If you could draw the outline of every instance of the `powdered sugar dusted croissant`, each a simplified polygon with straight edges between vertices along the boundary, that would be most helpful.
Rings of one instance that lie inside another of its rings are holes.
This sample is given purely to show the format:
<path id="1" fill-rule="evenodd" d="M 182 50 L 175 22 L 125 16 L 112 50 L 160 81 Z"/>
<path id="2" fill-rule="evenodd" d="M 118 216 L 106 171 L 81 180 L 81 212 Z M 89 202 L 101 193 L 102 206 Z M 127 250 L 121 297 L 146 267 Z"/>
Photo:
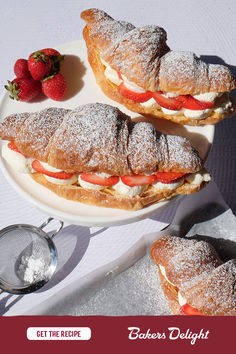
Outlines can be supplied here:
<path id="1" fill-rule="evenodd" d="M 39 112 L 15 114 L 8 116 L 0 125 L 0 137 L 12 143 L 3 146 L 2 155 L 15 169 L 19 160 L 25 164 L 24 168 L 20 166 L 19 171 L 33 173 L 32 177 L 37 181 L 58 194 L 66 198 L 91 204 L 129 209 L 137 209 L 161 200 L 168 199 L 175 195 L 192 193 L 198 191 L 209 181 L 210 177 L 203 169 L 203 162 L 196 151 L 187 139 L 181 137 L 161 134 L 149 123 L 143 122 L 135 123 L 118 109 L 108 105 L 98 103 L 83 105 L 74 110 L 68 110 L 60 108 L 48 108 Z"/>
<path id="2" fill-rule="evenodd" d="M 160 238 L 152 245 L 151 252 L 151 256 L 158 267 L 162 287 L 171 309 L 174 314 L 205 315 L 236 315 L 236 259 L 223 263 L 213 247 L 207 242 L 171 236 L 165 236 Z"/>
<path id="3" fill-rule="evenodd" d="M 103 11 L 96 9 L 90 9 L 82 12 L 81 16 L 87 23 L 83 32 L 88 51 L 88 59 L 93 70 L 98 83 L 106 95 L 123 104 L 131 110 L 139 113 L 152 115 L 156 117 L 168 119 L 177 123 L 194 125 L 213 124 L 224 118 L 232 115 L 234 111 L 232 100 L 227 93 L 236 87 L 235 80 L 228 67 L 221 65 L 206 64 L 193 53 L 189 52 L 171 51 L 166 43 L 167 36 L 164 29 L 156 26 L 146 26 L 138 28 L 129 23 L 115 20 Z"/>

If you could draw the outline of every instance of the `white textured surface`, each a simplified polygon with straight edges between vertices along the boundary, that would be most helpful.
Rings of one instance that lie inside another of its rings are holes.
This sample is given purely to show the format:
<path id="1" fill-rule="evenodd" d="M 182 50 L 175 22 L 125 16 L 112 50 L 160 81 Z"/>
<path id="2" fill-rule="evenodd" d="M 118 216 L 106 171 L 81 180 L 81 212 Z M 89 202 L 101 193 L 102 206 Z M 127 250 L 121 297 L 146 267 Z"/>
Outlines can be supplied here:
<path id="1" fill-rule="evenodd" d="M 132 22 L 136 25 L 155 24 L 165 28 L 168 35 L 168 44 L 173 49 L 193 51 L 204 59 L 216 63 L 228 63 L 235 74 L 235 63 L 236 53 L 235 40 L 236 24 L 235 20 L 236 4 L 235 0 L 201 0 L 197 1 L 182 0 L 177 2 L 172 0 L 149 0 L 121 1 L 89 0 L 41 0 L 40 2 L 27 0 L 20 1 L 10 0 L 1 3 L 1 11 L 3 15 L 0 24 L 1 39 L 0 76 L 0 86 L 3 87 L 7 80 L 13 77 L 13 64 L 18 57 L 27 57 L 33 50 L 57 45 L 82 38 L 82 29 L 84 24 L 80 19 L 80 12 L 84 9 L 91 7 L 98 7 L 105 10 L 114 17 Z M 57 282 L 53 289 L 57 291 L 61 281 L 62 273 L 67 275 L 62 284 L 69 284 L 72 280 L 75 271 L 79 276 L 91 270 L 94 264 L 86 264 L 87 257 L 94 257 L 95 263 L 106 256 L 108 258 L 117 255 L 117 244 L 120 248 L 121 234 L 124 243 L 132 244 L 135 240 L 136 230 L 138 235 L 158 229 L 158 223 L 155 219 L 143 221 L 133 225 L 100 230 L 90 229 L 86 227 L 68 226 L 55 241 L 62 250 L 59 256 L 64 265 L 63 270 L 58 272 L 55 278 Z M 207 164 L 225 199 L 234 212 L 236 212 L 235 184 L 236 170 L 236 161 L 234 157 L 236 149 L 236 141 L 235 137 L 236 125 L 235 119 L 228 119 L 217 125 L 214 145 L 211 151 Z M 0 220 L 0 227 L 19 222 L 29 223 L 37 225 L 43 222 L 46 216 L 16 194 L 0 174 L 0 205 L 1 209 Z M 0 313 L 9 315 L 23 313 L 29 309 L 29 304 L 37 302 L 52 297 L 52 289 L 40 292 L 41 300 L 38 294 L 34 294 L 20 297 L 2 294 L 0 298 Z M 169 221 L 173 215 L 173 210 L 167 210 L 164 216 L 159 216 L 161 220 Z M 90 239 L 91 233 L 97 232 L 97 236 Z M 86 252 L 86 258 L 82 255 Z"/>

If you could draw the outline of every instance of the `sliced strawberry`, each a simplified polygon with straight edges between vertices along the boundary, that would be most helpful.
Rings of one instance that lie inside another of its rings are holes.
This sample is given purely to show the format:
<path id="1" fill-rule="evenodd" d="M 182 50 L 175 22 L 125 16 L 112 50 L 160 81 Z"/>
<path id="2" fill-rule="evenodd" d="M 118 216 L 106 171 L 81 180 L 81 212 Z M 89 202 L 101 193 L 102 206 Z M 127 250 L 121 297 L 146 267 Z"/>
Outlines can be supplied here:
<path id="1" fill-rule="evenodd" d="M 125 85 L 123 81 L 119 86 L 118 89 L 119 93 L 123 96 L 138 103 L 142 103 L 148 101 L 151 97 L 152 99 L 152 93 L 149 91 L 147 91 L 143 93 L 139 93 L 129 90 Z"/>
<path id="2" fill-rule="evenodd" d="M 121 176 L 121 179 L 123 183 L 131 187 L 137 186 L 144 185 L 152 184 L 156 182 L 157 178 L 155 174 L 151 175 L 144 175 L 135 174 L 131 175 L 125 175 Z"/>
<path id="3" fill-rule="evenodd" d="M 73 173 L 68 173 L 64 171 L 59 172 L 55 172 L 47 171 L 38 160 L 34 160 L 32 163 L 32 168 L 36 171 L 40 173 L 44 174 L 50 177 L 61 179 L 68 179 L 72 177 L 73 175 Z"/>
<path id="4" fill-rule="evenodd" d="M 155 91 L 157 92 L 152 92 L 152 96 L 160 106 L 166 108 L 166 109 L 175 110 L 180 110 L 182 107 L 182 103 L 175 98 L 171 97 L 167 97 L 163 96 L 163 95 L 162 91 Z"/>
<path id="5" fill-rule="evenodd" d="M 123 78 L 120 72 L 117 72 L 119 79 L 123 81 Z"/>
<path id="6" fill-rule="evenodd" d="M 81 174 L 80 177 L 82 180 L 90 183 L 105 186 L 110 186 L 115 184 L 118 183 L 119 179 L 119 177 L 118 176 L 104 177 L 98 176 L 97 174 L 91 173 L 85 173 L 85 172 Z"/>
<path id="7" fill-rule="evenodd" d="M 7 146 L 9 146 L 7 147 L 14 151 L 20 153 L 21 153 L 17 147 L 14 142 L 9 142 Z"/>
<path id="8" fill-rule="evenodd" d="M 192 307 L 188 304 L 187 303 L 181 307 L 180 310 L 180 314 L 187 315 L 195 315 L 206 316 L 204 315 L 196 309 Z"/>
<path id="9" fill-rule="evenodd" d="M 188 109 L 195 110 L 199 110 L 210 109 L 213 107 L 214 103 L 215 102 L 210 102 L 200 101 L 190 95 L 186 95 L 184 96 L 180 96 L 176 97 L 176 100 L 180 102 L 182 102 L 182 107 Z"/>
<path id="10" fill-rule="evenodd" d="M 170 183 L 180 178 L 186 174 L 184 173 L 168 172 L 158 172 L 154 175 L 156 175 L 158 181 L 162 183 Z"/>

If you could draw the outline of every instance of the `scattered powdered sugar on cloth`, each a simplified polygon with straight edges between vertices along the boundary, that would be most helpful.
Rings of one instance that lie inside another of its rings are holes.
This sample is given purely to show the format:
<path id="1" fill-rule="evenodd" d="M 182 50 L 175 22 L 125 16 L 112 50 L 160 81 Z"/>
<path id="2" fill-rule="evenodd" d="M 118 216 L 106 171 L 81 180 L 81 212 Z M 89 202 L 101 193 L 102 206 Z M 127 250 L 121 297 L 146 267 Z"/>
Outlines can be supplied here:
<path id="1" fill-rule="evenodd" d="M 118 275 L 102 282 L 100 280 L 97 285 L 90 288 L 79 294 L 75 292 L 69 301 L 64 302 L 59 312 L 57 307 L 56 313 L 62 315 L 72 315 L 76 316 L 91 315 L 117 316 L 148 315 L 169 315 L 171 314 L 161 288 L 157 268 L 151 260 L 148 254 L 130 268 Z M 53 309 L 50 313 L 53 314 Z"/>
<path id="2" fill-rule="evenodd" d="M 68 298 L 60 304 L 60 309 L 57 305 L 46 314 L 67 315 L 106 315 L 110 316 L 137 315 L 172 315 L 161 288 L 157 267 L 148 254 L 131 267 L 118 275 L 109 279 L 98 280 L 97 283 L 74 292 L 73 295 Z M 209 220 L 194 224 L 188 233 L 188 237 L 196 234 L 206 235 L 210 235 L 212 240 L 219 244 L 223 237 L 225 240 L 225 247 L 216 247 L 217 251 L 224 262 L 229 259 L 236 258 L 236 219 L 231 210 L 227 210 L 219 215 L 215 216 L 215 209 L 202 209 L 201 213 L 203 220 L 205 215 L 209 216 Z"/>

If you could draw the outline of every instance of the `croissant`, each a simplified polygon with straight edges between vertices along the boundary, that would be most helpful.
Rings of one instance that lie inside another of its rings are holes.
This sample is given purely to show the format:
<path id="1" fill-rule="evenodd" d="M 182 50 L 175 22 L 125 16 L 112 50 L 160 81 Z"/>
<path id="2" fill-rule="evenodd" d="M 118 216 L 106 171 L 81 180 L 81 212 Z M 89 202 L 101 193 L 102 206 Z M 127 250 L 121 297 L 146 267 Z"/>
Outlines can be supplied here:
<path id="1" fill-rule="evenodd" d="M 203 162 L 197 152 L 186 138 L 161 134 L 148 122 L 134 122 L 117 108 L 103 104 L 97 103 L 84 105 L 72 110 L 60 108 L 48 108 L 38 112 L 14 114 L 7 117 L 0 125 L 0 138 L 10 142 L 2 147 L 2 156 L 16 170 L 20 158 L 18 171 L 29 173 L 33 179 L 62 197 L 73 200 L 95 205 L 135 210 L 160 201 L 166 200 L 178 194 L 187 194 L 199 191 L 210 179 L 210 175 L 203 169 Z"/>
<path id="2" fill-rule="evenodd" d="M 236 315 L 236 258 L 225 263 L 222 262 L 214 248 L 208 242 L 172 236 L 165 236 L 160 238 L 152 245 L 150 253 L 152 258 L 158 267 L 161 284 L 173 314 L 178 315 L 182 314 L 189 315 L 223 316 L 228 315 Z"/>
<path id="3" fill-rule="evenodd" d="M 163 118 L 180 124 L 197 125 L 214 124 L 226 117 L 232 116 L 235 110 L 232 99 L 227 93 L 236 88 L 236 81 L 229 69 L 223 65 L 208 64 L 199 59 L 194 53 L 170 50 L 166 43 L 167 35 L 164 29 L 156 26 L 146 26 L 138 28 L 127 22 L 115 20 L 102 10 L 96 9 L 82 11 L 81 16 L 86 22 L 83 34 L 87 47 L 89 62 L 93 70 L 97 83 L 108 97 L 122 104 L 132 111 L 159 118 Z"/>

